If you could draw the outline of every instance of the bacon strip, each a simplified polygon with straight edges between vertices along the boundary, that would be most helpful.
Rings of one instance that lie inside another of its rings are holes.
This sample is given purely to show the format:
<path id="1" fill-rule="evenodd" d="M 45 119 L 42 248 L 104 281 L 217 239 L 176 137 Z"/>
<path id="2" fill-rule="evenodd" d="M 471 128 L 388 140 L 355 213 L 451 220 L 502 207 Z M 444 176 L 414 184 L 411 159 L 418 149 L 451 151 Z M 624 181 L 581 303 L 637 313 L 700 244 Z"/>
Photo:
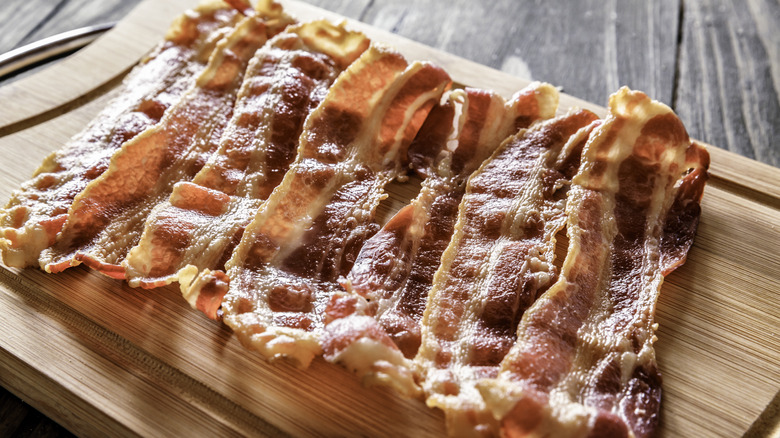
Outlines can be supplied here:
<path id="1" fill-rule="evenodd" d="M 172 25 L 164 41 L 124 78 L 121 93 L 82 131 L 57 151 L 48 156 L 30 181 L 25 182 L 0 213 L 0 248 L 5 265 L 20 267 L 36 265 L 41 251 L 53 244 L 67 217 L 67 212 L 75 197 L 86 185 L 104 172 L 113 153 L 125 142 L 159 121 L 165 112 L 194 82 L 197 75 L 205 69 L 209 57 L 217 43 L 242 17 L 237 11 L 224 4 L 214 2 L 205 4 L 180 16 Z"/>
<path id="2" fill-rule="evenodd" d="M 137 243 L 143 229 L 144 221 L 153 207 L 169 197 L 175 182 L 191 179 L 200 169 L 214 150 L 231 114 L 233 106 L 247 63 L 256 50 L 267 41 L 267 32 L 275 32 L 274 28 L 268 28 L 259 16 L 245 17 L 218 45 L 211 57 L 207 68 L 199 75 L 194 86 L 166 113 L 161 122 L 128 141 L 113 155 L 108 170 L 88 185 L 74 200 L 62 231 L 55 244 L 42 252 L 40 262 L 47 272 L 58 272 L 83 262 L 92 268 L 115 278 L 124 278 L 124 268 L 120 265 L 131 247 Z"/>
<path id="3" fill-rule="evenodd" d="M 411 359 L 415 356 L 420 344 L 420 322 L 431 286 L 442 255 L 452 236 L 460 202 L 465 190 L 466 179 L 519 125 L 523 127 L 540 118 L 551 118 L 556 111 L 558 94 L 554 87 L 544 84 L 535 84 L 520 92 L 508 104 L 499 96 L 482 90 L 470 89 L 452 91 L 445 103 L 435 106 L 410 148 L 409 154 L 412 167 L 425 177 L 419 195 L 388 222 L 380 232 L 366 242 L 344 284 L 349 293 L 335 294 L 326 312 L 333 321 L 328 323 L 322 340 L 326 359 L 337 362 L 357 371 L 358 376 L 366 380 L 391 384 L 402 394 L 413 397 L 419 390 L 413 379 Z"/>
<path id="4" fill-rule="evenodd" d="M 182 290 L 187 290 L 190 281 L 203 269 L 223 269 L 246 226 L 273 189 L 279 184 L 294 158 L 305 117 L 321 102 L 337 75 L 360 55 L 369 46 L 369 40 L 363 35 L 322 20 L 293 27 L 275 37 L 256 53 L 247 70 L 231 121 L 223 134 L 219 149 L 191 182 L 176 183 L 169 200 L 156 208 L 149 217 L 139 244 L 130 251 L 125 263 L 127 279 L 131 286 L 156 287 L 183 279 Z"/>
<path id="5" fill-rule="evenodd" d="M 360 247 L 378 228 L 373 221 L 374 212 L 384 193 L 384 185 L 402 173 L 407 149 L 429 112 L 451 81 L 440 68 L 426 63 L 416 63 L 409 66 L 402 56 L 388 49 L 372 46 L 337 79 L 323 102 L 309 117 L 301 137 L 297 160 L 247 228 L 228 265 L 229 288 L 222 304 L 225 323 L 233 329 L 241 341 L 270 359 L 284 356 L 305 367 L 320 350 L 319 337 L 322 329 L 325 304 L 339 287 L 337 279 L 348 272 Z M 225 290 L 226 276 L 205 270 L 193 283 L 193 291 L 184 295 L 198 294 L 200 300 L 217 302 Z"/>
<path id="6" fill-rule="evenodd" d="M 435 275 L 422 322 L 422 343 L 415 360 L 419 368 L 428 405 L 444 409 L 449 431 L 475 430 L 481 433 L 495 432 L 493 422 L 486 411 L 475 385 L 480 379 L 497 375 L 500 361 L 514 342 L 517 325 L 524 311 L 554 280 L 555 235 L 564 225 L 563 193 L 579 162 L 579 155 L 588 133 L 597 117 L 589 111 L 580 110 L 533 126 L 506 140 L 469 180 L 452 239 L 442 257 L 440 268 Z"/>
<path id="7" fill-rule="evenodd" d="M 691 143 L 681 122 L 667 106 L 650 100 L 646 95 L 623 88 L 610 98 L 610 115 L 591 137 L 584 152 L 581 170 L 574 179 L 567 203 L 569 247 L 559 280 L 526 312 L 518 329 L 518 341 L 503 360 L 498 377 L 481 382 L 478 387 L 494 417 L 500 421 L 502 432 L 508 436 L 602 436 L 649 437 L 657 427 L 662 384 L 653 349 L 655 323 L 653 319 L 656 301 L 664 275 L 683 262 L 699 217 L 699 204 L 707 174 L 709 157 L 703 147 Z"/>

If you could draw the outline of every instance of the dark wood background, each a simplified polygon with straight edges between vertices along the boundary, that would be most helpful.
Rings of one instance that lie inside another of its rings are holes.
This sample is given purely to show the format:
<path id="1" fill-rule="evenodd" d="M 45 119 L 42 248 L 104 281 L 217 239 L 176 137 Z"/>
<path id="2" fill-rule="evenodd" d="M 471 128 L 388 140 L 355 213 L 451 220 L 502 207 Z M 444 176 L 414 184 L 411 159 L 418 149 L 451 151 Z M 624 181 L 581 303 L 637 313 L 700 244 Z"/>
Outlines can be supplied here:
<path id="1" fill-rule="evenodd" d="M 773 166 L 780 166 L 780 4 L 779 0 L 572 0 L 495 0 L 487 2 L 468 0 L 309 0 L 310 3 L 480 63 L 523 77 L 559 85 L 566 93 L 605 106 L 609 95 L 623 85 L 642 90 L 671 107 L 679 114 L 692 137 Z M 0 7 L 0 53 L 75 28 L 119 20 L 141 0 L 2 0 Z M 52 437 L 69 436 L 68 432 L 4 389 L 0 387 L 0 436 Z M 0 80 L 0 86 L 15 78 Z"/>

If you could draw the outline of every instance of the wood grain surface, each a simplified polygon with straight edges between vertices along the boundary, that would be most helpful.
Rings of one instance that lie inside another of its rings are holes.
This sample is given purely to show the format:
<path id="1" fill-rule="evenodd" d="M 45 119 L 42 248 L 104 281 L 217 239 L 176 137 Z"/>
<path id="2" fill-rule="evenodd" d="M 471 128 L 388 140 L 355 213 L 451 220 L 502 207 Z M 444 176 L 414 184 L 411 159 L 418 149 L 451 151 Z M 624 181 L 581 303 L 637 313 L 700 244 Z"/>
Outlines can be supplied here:
<path id="1" fill-rule="evenodd" d="M 3 309 L 15 309 L 0 323 L 0 383 L 78 435 L 168 435 L 186 432 L 184 425 L 217 434 L 312 434 L 428 432 L 431 436 L 442 432 L 441 415 L 418 402 L 400 400 L 388 391 L 363 388 L 343 370 L 318 361 L 305 373 L 283 364 L 267 365 L 238 345 L 227 330 L 193 313 L 179 298 L 175 287 L 152 295 L 79 268 L 54 277 L 32 270 L 18 270 L 0 269 L 0 299 Z M 733 5 L 722 2 L 497 2 L 486 10 L 472 2 L 321 1 L 314 4 L 477 62 L 469 63 L 405 41 L 393 40 L 405 53 L 435 58 L 463 83 L 510 92 L 526 81 L 482 67 L 486 65 L 520 76 L 555 83 L 574 95 L 602 104 L 620 83 L 643 89 L 658 99 L 673 104 L 694 136 L 772 165 L 778 165 L 778 23 L 777 2 L 752 1 Z M 713 148 L 713 178 L 705 194 L 701 227 L 687 264 L 667 279 L 659 305 L 659 364 L 665 377 L 662 436 L 762 436 L 777 425 L 780 356 L 777 259 L 780 246 L 780 170 Z M 168 1 L 157 16 L 136 10 L 137 18 L 66 61 L 52 75 L 51 67 L 0 88 L 0 101 L 25 103 L 31 99 L 39 105 L 2 105 L 12 110 L 0 114 L 0 200 L 29 175 L 46 154 L 79 130 L 100 107 L 119 76 L 165 31 L 169 18 L 191 1 Z M 124 17 L 132 2 L 61 1 L 57 3 L 13 0 L 2 6 L 0 51 L 79 25 Z M 69 433 L 5 391 L 0 394 L 0 435 L 53 436 Z M 360 407 L 378 417 L 357 421 L 339 410 Z M 37 89 L 33 85 L 55 81 L 50 91 L 8 95 Z M 85 61 L 96 78 L 78 78 Z M 128 39 L 123 32 L 143 34 L 145 39 Z M 72 85 L 63 91 L 56 80 Z M 568 98 L 563 105 L 583 103 Z"/>

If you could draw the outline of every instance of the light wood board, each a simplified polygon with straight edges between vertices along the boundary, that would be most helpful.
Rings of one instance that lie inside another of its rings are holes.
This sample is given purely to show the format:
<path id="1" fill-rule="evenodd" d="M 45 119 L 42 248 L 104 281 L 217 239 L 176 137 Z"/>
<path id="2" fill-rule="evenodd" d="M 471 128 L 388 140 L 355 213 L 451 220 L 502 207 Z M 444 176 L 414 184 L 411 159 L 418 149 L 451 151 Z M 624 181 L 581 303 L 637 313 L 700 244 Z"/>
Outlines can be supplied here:
<path id="1" fill-rule="evenodd" d="M 403 400 L 385 388 L 364 388 L 349 372 L 319 359 L 305 372 L 282 362 L 271 364 L 239 345 L 228 329 L 188 308 L 175 286 L 153 291 L 134 289 L 81 267 L 52 276 L 35 269 L 18 270 L 0 267 L 0 383 L 77 434 L 88 436 L 271 435 L 309 436 L 314 435 L 435 436 L 444 434 L 443 415 L 417 400 Z M 762 434 L 775 426 L 780 381 L 780 170 L 712 147 L 712 177 L 703 198 L 701 224 L 687 263 L 666 279 L 658 306 L 658 361 L 664 380 L 661 436 L 739 436 L 748 431 Z M 59 65 L 0 90 L 0 203 L 31 174 L 46 154 L 59 147 L 99 111 L 123 73 L 162 36 L 173 16 L 193 4 L 194 0 L 146 1 L 112 32 Z M 428 59 L 444 67 L 459 84 L 494 89 L 508 96 L 528 82 L 355 22 L 351 25 L 395 47 L 411 59 Z M 288 11 L 302 19 L 336 16 L 302 3 L 283 2 Z M 584 106 L 605 114 L 601 107 L 563 95 L 560 107 Z M 397 187 L 394 198 L 403 199 L 407 193 Z"/>

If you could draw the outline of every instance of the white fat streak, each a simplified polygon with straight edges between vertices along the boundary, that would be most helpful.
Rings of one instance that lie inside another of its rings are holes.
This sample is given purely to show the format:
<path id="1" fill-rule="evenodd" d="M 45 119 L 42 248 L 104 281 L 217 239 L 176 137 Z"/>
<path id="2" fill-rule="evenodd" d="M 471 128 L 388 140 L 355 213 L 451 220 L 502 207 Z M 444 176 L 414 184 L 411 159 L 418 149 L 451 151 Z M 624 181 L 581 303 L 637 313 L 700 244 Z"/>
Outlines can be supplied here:
<path id="1" fill-rule="evenodd" d="M 321 354 L 321 348 L 318 334 L 298 329 L 260 324 L 266 329 L 261 332 L 249 334 L 249 339 L 253 347 L 267 359 L 272 360 L 283 358 L 290 361 L 301 369 L 307 368 L 315 356 Z M 254 319 L 257 315 L 250 312 L 232 317 Z M 240 323 L 241 327 L 258 327 L 257 321 L 252 321 L 248 323 Z"/>
<path id="2" fill-rule="evenodd" d="M 207 68 L 199 75 L 194 86 L 200 89 L 204 87 L 213 79 L 221 66 L 222 66 L 226 51 L 240 41 L 247 35 L 254 32 L 259 20 L 258 16 L 252 16 L 241 19 L 232 32 L 226 37 L 218 42 L 216 48 L 210 56 Z"/>
<path id="3" fill-rule="evenodd" d="M 203 272 L 204 275 L 202 277 L 198 267 L 193 265 L 186 265 L 177 272 L 176 276 L 178 277 L 180 285 L 180 289 L 183 297 L 190 305 L 193 309 L 197 309 L 197 299 L 199 295 L 199 288 L 193 287 L 195 280 L 202 280 L 211 272 L 207 268 Z"/>
<path id="4" fill-rule="evenodd" d="M 381 167 L 385 167 L 397 160 L 398 154 L 406 151 L 399 147 L 405 136 L 406 130 L 413 117 L 423 105 L 441 95 L 443 88 L 437 88 L 424 93 L 420 94 L 411 105 L 407 106 L 404 113 L 404 120 L 400 128 L 396 131 L 391 153 L 386 155 Z M 400 80 L 396 81 L 391 92 L 385 95 L 384 109 L 381 114 L 384 115 L 391 104 L 396 95 L 417 72 L 424 68 L 425 64 L 418 61 L 409 66 L 402 74 Z M 381 118 L 377 117 L 372 121 L 374 132 L 379 132 L 379 128 L 382 122 Z"/>
<path id="5" fill-rule="evenodd" d="M 360 376 L 365 384 L 377 384 L 390 386 L 406 397 L 413 397 L 419 394 L 420 389 L 414 381 L 412 370 L 413 368 L 409 360 L 404 357 L 400 350 L 389 348 L 381 342 L 367 337 L 362 337 L 338 353 L 332 360 L 343 364 Z"/>
<path id="6" fill-rule="evenodd" d="M 410 260 L 413 264 L 419 250 L 425 225 L 429 219 L 431 211 L 430 206 L 443 189 L 451 189 L 452 185 L 450 179 L 452 175 L 451 167 L 451 154 L 457 146 L 459 135 L 465 123 L 468 103 L 467 94 L 461 89 L 446 92 L 442 97 L 442 102 L 448 100 L 453 104 L 454 113 L 446 148 L 437 159 L 439 162 L 435 172 L 438 174 L 424 180 L 419 194 L 409 203 L 414 207 L 413 222 L 407 233 L 413 241 Z M 380 317 L 400 301 L 409 278 L 407 274 L 404 279 L 403 284 L 393 291 L 392 296 L 387 298 L 378 297 L 377 302 L 376 318 Z M 407 271 L 408 265 L 395 264 L 393 268 L 394 273 L 400 270 Z M 396 276 L 391 274 L 391 278 Z"/>
<path id="7" fill-rule="evenodd" d="M 198 266 L 215 266 L 236 234 L 246 225 L 247 218 L 251 217 L 252 212 L 257 211 L 262 205 L 262 201 L 255 199 L 246 199 L 238 197 L 231 197 L 226 211 L 212 220 L 203 221 L 203 225 L 193 234 L 193 239 L 187 248 L 181 260 L 181 264 L 194 264 Z M 179 278 L 175 274 L 173 278 Z"/>
<path id="8" fill-rule="evenodd" d="M 49 246 L 49 234 L 38 221 L 33 222 L 31 226 L 28 220 L 24 226 L 18 229 L 10 227 L 4 228 L 0 228 L 0 253 L 5 264 L 10 267 L 17 267 L 21 268 L 34 265 L 38 259 L 38 255 L 41 251 Z M 6 233 L 13 237 L 13 241 L 2 236 Z M 6 218 L 0 218 L 1 223 Z M 42 270 L 45 265 L 41 264 Z"/>
<path id="9" fill-rule="evenodd" d="M 137 287 L 141 285 L 140 280 L 148 275 L 155 262 L 153 258 L 154 247 L 151 243 L 153 238 L 155 229 L 152 225 L 159 212 L 172 207 L 170 202 L 167 200 L 160 203 L 154 207 L 147 217 L 141 237 L 139 241 L 128 253 L 126 258 L 122 262 L 128 284 L 132 287 Z M 173 190 L 171 196 L 175 195 L 177 191 L 178 183 Z M 166 281 L 167 285 L 172 281 Z"/>
<path id="10" fill-rule="evenodd" d="M 454 110 L 453 123 L 446 144 L 446 149 L 450 152 L 454 152 L 459 144 L 458 140 L 466 120 L 465 114 L 467 114 L 469 104 L 467 95 L 465 91 L 461 89 L 451 90 L 447 95 L 447 98 L 452 102 Z"/>
<path id="11" fill-rule="evenodd" d="M 208 0 L 200 2 L 194 9 L 189 9 L 177 17 L 168 29 L 165 36 L 165 40 L 171 40 L 177 37 L 182 31 L 183 26 L 187 20 L 197 20 L 199 17 L 221 9 L 232 9 L 230 7 L 220 0 Z"/>

